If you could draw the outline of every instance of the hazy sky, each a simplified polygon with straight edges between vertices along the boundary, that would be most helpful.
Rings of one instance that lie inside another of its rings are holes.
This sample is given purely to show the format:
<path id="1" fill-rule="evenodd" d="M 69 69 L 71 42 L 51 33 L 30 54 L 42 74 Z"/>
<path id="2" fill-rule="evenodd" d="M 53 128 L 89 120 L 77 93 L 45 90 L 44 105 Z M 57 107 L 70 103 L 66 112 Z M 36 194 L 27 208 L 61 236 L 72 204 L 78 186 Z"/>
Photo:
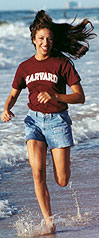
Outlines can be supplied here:
<path id="1" fill-rule="evenodd" d="M 29 10 L 27 9 L 32 10 L 36 10 L 34 9 L 38 10 L 44 8 L 50 8 L 48 9 L 57 8 L 64 8 L 66 2 L 73 1 L 80 2 L 80 5 L 83 7 L 99 7 L 99 0 L 54 0 L 56 1 L 52 0 L 0 0 L 0 10 Z"/>

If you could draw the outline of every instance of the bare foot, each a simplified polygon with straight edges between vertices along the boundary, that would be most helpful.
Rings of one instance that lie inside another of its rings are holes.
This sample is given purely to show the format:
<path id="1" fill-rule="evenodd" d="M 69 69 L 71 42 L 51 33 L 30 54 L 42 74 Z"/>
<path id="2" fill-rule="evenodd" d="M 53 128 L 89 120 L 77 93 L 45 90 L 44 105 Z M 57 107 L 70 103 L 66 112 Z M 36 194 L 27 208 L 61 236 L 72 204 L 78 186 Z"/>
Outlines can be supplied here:
<path id="1" fill-rule="evenodd" d="M 55 224 L 49 224 L 51 225 L 47 226 L 47 228 L 49 232 L 50 234 L 51 232 L 51 234 L 55 232 L 56 228 Z"/>
<path id="2" fill-rule="evenodd" d="M 42 220 L 41 225 L 41 230 L 40 235 L 44 235 L 51 234 L 55 233 L 56 227 L 55 225 L 52 217 L 48 217 L 45 222 L 45 220 Z"/>
<path id="3" fill-rule="evenodd" d="M 56 227 L 53 221 L 53 218 L 52 217 L 48 217 L 46 221 L 46 225 L 47 229 L 49 232 L 50 233 L 54 233 L 56 229 Z"/>

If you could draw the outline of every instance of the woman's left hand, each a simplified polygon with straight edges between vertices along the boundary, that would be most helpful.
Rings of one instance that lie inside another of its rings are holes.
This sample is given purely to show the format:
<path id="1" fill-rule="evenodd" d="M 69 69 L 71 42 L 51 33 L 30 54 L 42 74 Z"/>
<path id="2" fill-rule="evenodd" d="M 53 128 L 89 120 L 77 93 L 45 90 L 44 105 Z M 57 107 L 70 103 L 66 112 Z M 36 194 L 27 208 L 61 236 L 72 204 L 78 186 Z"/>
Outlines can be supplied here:
<path id="1" fill-rule="evenodd" d="M 37 97 L 39 102 L 41 103 L 45 103 L 44 104 L 48 102 L 48 101 L 52 99 L 52 95 L 47 92 L 40 92 Z"/>

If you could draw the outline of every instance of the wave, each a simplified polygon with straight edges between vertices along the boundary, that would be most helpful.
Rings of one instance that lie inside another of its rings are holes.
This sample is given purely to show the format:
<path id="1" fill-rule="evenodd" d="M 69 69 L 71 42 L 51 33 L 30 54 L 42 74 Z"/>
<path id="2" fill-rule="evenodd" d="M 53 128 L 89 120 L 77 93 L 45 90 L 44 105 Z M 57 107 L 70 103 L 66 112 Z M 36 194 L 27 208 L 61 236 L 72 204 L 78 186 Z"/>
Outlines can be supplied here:
<path id="1" fill-rule="evenodd" d="M 4 37 L 8 38 L 9 36 L 15 38 L 16 36 L 20 36 L 26 38 L 30 37 L 29 25 L 30 25 L 33 19 L 33 15 L 29 15 L 31 16 L 24 16 L 19 19 L 21 20 L 17 20 L 13 22 L 9 22 L 4 20 L 5 21 L 0 21 L 0 38 L 6 38 Z M 53 20 L 54 22 L 59 23 L 67 23 L 71 24 L 73 21 L 75 22 L 72 24 L 74 24 L 74 25 L 79 23 L 85 18 L 83 17 L 79 17 L 78 15 L 75 21 L 73 17 L 69 17 L 65 18 L 66 17 L 59 17 L 57 20 L 54 15 Z M 91 18 L 87 18 L 92 21 L 92 23 L 97 25 L 98 23 L 99 25 L 99 18 L 96 16 L 92 16 Z"/>
<path id="2" fill-rule="evenodd" d="M 74 22 L 74 19 L 75 18 L 65 18 L 55 19 L 54 17 L 53 21 L 57 23 L 67 23 L 71 24 L 73 21 L 74 23 L 73 24 L 74 25 L 78 24 L 82 21 L 84 21 L 82 20 L 86 17 L 77 17 Z M 91 21 L 92 21 L 93 24 L 99 24 L 99 19 L 95 17 L 89 17 L 91 18 L 87 18 Z"/>
<path id="3" fill-rule="evenodd" d="M 14 22 L 16 23 L 3 24 L 1 25 L 0 34 L 0 38 L 4 38 L 8 39 L 6 38 L 11 37 L 15 38 L 15 37 L 20 35 L 20 36 L 25 38 L 29 37 L 29 29 L 25 24 L 24 22 Z"/>
<path id="4" fill-rule="evenodd" d="M 20 37 L 22 39 L 30 38 L 30 35 L 29 26 L 31 22 L 30 21 L 28 25 L 23 21 L 19 22 L 11 23 L 3 23 L 3 21 L 0 25 L 0 39 L 7 40 L 5 41 L 10 40 L 15 40 Z M 62 18 L 58 19 L 53 19 L 54 22 L 59 23 L 67 23 L 71 24 L 72 23 L 74 19 L 72 18 L 68 19 Z M 92 18 L 94 19 L 89 19 L 92 21 L 93 25 L 97 25 L 99 24 L 99 20 Z M 83 19 L 84 18 L 77 18 L 73 24 L 75 25 L 80 23 Z"/>
<path id="5" fill-rule="evenodd" d="M 0 63 L 0 69 L 4 69 L 6 66 L 6 70 L 7 69 L 15 65 L 16 65 L 16 60 L 13 60 L 13 58 L 9 58 L 9 57 L 2 53 L 0 53 L 0 60 L 1 58 Z M 11 50 L 12 52 L 14 48 L 13 47 L 9 47 L 9 52 Z M 1 46 L 4 48 L 2 49 L 7 49 L 5 45 Z"/>
<path id="6" fill-rule="evenodd" d="M 24 145 L 23 146 L 19 145 L 11 142 L 10 144 L 9 141 L 6 140 L 6 142 L 2 141 L 3 144 L 1 145 L 0 154 L 0 164 L 1 180 L 2 178 L 2 173 L 7 172 L 13 171 L 11 170 L 17 166 L 19 166 L 20 162 L 22 163 L 23 162 L 27 159 L 27 151 L 25 146 Z M 24 150 L 23 152 L 23 147 L 24 146 Z"/>
<path id="7" fill-rule="evenodd" d="M 4 20 L 5 21 L 0 21 L 0 26 L 4 26 L 10 24 L 8 22 Z"/>
<path id="8" fill-rule="evenodd" d="M 78 116 L 77 121 L 73 121 L 73 128 L 72 126 L 73 132 L 75 145 L 86 141 L 87 140 L 93 139 L 96 138 L 98 139 L 99 137 L 99 116 L 97 113 L 96 117 L 89 118 L 91 117 L 89 116 L 88 115 L 85 119 L 85 115 L 82 120 L 79 120 L 78 117 L 79 119 L 79 114 Z"/>
<path id="9" fill-rule="evenodd" d="M 9 204 L 8 200 L 0 200 L 0 220 L 11 217 L 12 215 L 16 214 L 17 210 L 18 209 L 14 207 L 10 204 Z"/>
<path id="10" fill-rule="evenodd" d="M 65 22 L 72 23 L 74 20 L 75 16 L 77 16 L 76 19 L 75 23 L 79 23 L 81 21 L 85 18 L 87 18 L 93 22 L 93 24 L 99 24 L 99 20 L 98 13 L 99 9 L 97 8 L 95 9 L 47 9 L 48 14 L 50 15 L 55 22 Z M 22 23 L 29 27 L 29 25 L 33 20 L 35 16 L 37 11 L 35 10 L 31 10 L 29 11 L 11 11 L 5 12 L 1 11 L 0 20 L 0 27 L 3 26 L 5 26 L 11 24 L 16 24 L 18 22 L 20 24 Z"/>

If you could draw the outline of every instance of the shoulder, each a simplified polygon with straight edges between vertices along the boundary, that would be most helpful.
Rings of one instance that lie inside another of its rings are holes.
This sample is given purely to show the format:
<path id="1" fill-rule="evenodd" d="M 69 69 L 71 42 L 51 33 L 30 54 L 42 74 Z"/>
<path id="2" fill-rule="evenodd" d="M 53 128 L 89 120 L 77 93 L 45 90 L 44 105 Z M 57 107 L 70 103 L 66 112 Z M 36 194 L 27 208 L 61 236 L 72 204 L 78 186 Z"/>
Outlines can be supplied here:
<path id="1" fill-rule="evenodd" d="M 33 62 L 34 58 L 34 56 L 33 56 L 28 59 L 24 61 L 19 64 L 19 68 L 24 68 L 28 66 L 29 64 Z"/>
<path id="2" fill-rule="evenodd" d="M 74 64 L 72 60 L 66 55 L 65 55 L 61 52 L 54 50 L 53 49 L 52 56 L 54 60 L 59 62 L 61 64 L 68 64 L 68 63 L 73 66 Z"/>

